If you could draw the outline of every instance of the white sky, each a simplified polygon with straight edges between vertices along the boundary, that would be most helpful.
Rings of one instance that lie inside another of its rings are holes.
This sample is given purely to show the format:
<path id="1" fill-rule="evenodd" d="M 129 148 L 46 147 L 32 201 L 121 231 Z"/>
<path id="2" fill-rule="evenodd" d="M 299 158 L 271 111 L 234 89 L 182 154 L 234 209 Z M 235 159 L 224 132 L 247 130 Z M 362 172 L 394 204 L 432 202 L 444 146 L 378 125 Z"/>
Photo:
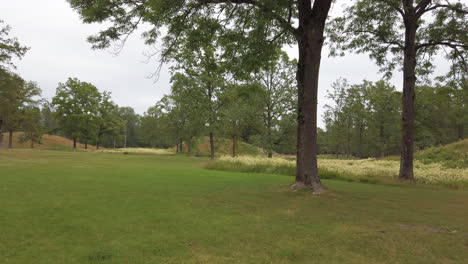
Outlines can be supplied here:
<path id="1" fill-rule="evenodd" d="M 132 36 L 118 56 L 114 55 L 111 50 L 92 50 L 90 44 L 85 40 L 88 36 L 97 33 L 102 26 L 94 24 L 90 25 L 81 23 L 77 13 L 72 10 L 66 0 L 0 0 L 0 18 L 12 27 L 11 36 L 17 37 L 23 45 L 27 45 L 31 48 L 24 58 L 16 63 L 18 72 L 24 79 L 38 82 L 43 92 L 43 98 L 51 99 L 59 82 L 65 82 L 68 77 L 76 77 L 81 80 L 93 83 L 101 91 L 105 90 L 112 92 L 112 98 L 120 106 L 132 106 L 138 114 L 142 114 L 149 107 L 154 105 L 162 96 L 170 91 L 170 74 L 166 65 L 162 68 L 158 82 L 148 77 L 159 65 L 155 62 L 146 63 L 144 52 L 150 50 L 143 42 L 138 34 Z M 365 55 L 350 55 L 340 58 L 328 58 L 328 49 L 324 49 L 321 70 L 319 94 L 319 126 L 323 127 L 322 115 L 324 111 L 324 106 L 327 102 L 326 94 L 331 84 L 340 77 L 344 77 L 352 83 L 357 83 L 364 79 L 374 81 L 379 80 L 381 76 L 373 62 Z M 440 58 L 436 62 L 438 75 L 447 71 L 449 64 Z M 395 78 L 391 81 L 401 91 L 401 73 L 395 73 Z M 291 57 L 295 57 L 297 53 L 295 46 L 286 48 Z"/>

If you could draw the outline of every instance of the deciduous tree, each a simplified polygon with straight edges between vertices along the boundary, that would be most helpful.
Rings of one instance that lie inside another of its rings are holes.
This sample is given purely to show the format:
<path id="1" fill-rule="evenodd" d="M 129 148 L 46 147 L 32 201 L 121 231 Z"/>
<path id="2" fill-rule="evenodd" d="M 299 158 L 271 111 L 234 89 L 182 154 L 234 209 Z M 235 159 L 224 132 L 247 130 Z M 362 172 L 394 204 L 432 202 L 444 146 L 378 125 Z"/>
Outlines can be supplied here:
<path id="1" fill-rule="evenodd" d="M 54 97 L 52 103 L 56 110 L 55 115 L 59 122 L 61 128 L 67 136 L 70 136 L 73 140 L 73 148 L 76 148 L 77 139 L 84 140 L 85 148 L 87 148 L 88 141 L 93 139 L 96 134 L 98 123 L 99 104 L 101 100 L 101 95 L 95 86 L 90 83 L 80 81 L 76 78 L 70 78 L 64 83 L 59 83 Z"/>
<path id="2" fill-rule="evenodd" d="M 467 73 L 468 38 L 466 32 L 468 25 L 466 18 L 468 11 L 467 6 L 459 0 L 448 0 L 444 1 L 432 0 L 354 0 L 349 3 L 343 16 L 335 20 L 330 30 L 330 34 L 332 42 L 332 54 L 340 54 L 342 50 L 351 50 L 361 53 L 368 53 L 386 73 L 390 73 L 398 64 L 403 67 L 402 125 L 402 133 L 400 175 L 401 180 L 414 180 L 413 169 L 414 137 L 414 120 L 415 112 L 414 105 L 417 77 L 432 70 L 432 59 L 442 47 L 447 51 L 447 57 L 452 60 L 459 61 L 463 72 Z"/>

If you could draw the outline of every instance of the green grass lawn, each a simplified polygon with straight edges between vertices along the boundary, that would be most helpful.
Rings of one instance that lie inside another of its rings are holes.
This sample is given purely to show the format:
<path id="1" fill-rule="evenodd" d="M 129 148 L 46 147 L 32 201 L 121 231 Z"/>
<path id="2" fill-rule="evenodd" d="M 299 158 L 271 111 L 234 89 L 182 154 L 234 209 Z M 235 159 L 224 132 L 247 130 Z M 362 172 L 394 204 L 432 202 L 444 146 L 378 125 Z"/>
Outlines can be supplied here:
<path id="1" fill-rule="evenodd" d="M 317 197 L 308 192 L 291 192 L 288 187 L 293 178 L 287 176 L 214 171 L 203 169 L 206 159 L 177 156 L 132 155 L 34 150 L 0 151 L 0 263 L 66 264 L 85 263 L 319 263 L 465 263 L 468 258 L 468 192 L 430 186 L 396 186 L 325 180 L 325 184 L 332 191 Z"/>

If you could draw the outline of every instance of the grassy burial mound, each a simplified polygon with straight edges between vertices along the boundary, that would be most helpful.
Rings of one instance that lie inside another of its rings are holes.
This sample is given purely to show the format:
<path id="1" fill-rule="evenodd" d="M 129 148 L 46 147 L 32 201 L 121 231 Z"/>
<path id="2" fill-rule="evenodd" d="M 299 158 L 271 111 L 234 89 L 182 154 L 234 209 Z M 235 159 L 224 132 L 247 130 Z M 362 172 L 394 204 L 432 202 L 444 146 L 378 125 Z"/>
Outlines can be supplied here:
<path id="1" fill-rule="evenodd" d="M 255 146 L 244 142 L 238 139 L 237 146 L 237 155 L 266 155 L 265 151 L 261 148 Z M 216 156 L 232 155 L 232 140 L 224 138 L 215 138 L 214 144 L 215 146 L 215 152 Z M 210 150 L 209 137 L 202 137 L 195 140 L 192 144 L 193 145 L 192 150 L 193 153 L 197 153 L 202 156 L 210 156 Z M 188 149 L 185 142 L 183 146 L 183 150 L 185 153 Z"/>
<path id="2" fill-rule="evenodd" d="M 431 163 L 439 163 L 448 168 L 468 168 L 468 138 L 457 142 L 442 146 L 430 148 L 420 151 L 415 154 L 416 159 L 421 161 L 426 164 Z"/>
<path id="3" fill-rule="evenodd" d="M 41 143 L 34 143 L 34 148 L 45 149 L 68 149 L 73 147 L 73 141 L 64 137 L 59 136 L 55 135 L 44 134 L 41 139 Z M 31 148 L 31 142 L 29 141 L 22 142 L 21 138 L 24 133 L 22 132 L 13 132 L 13 148 Z M 6 148 L 8 145 L 8 141 L 9 133 L 3 133 L 3 143 Z M 77 142 L 77 148 L 85 148 L 85 145 Z M 95 149 L 96 147 L 92 145 L 88 144 L 88 149 Z"/>
<path id="4" fill-rule="evenodd" d="M 330 180 L 323 180 L 330 192 L 319 196 L 303 191 L 292 192 L 289 188 L 292 178 L 270 174 L 251 174 L 223 171 L 211 171 L 203 168 L 207 159 L 173 155 L 119 155 L 95 152 L 70 152 L 19 149 L 0 153 L 0 234 L 0 263 L 68 264 L 83 263 L 182 263 L 192 264 L 269 263 L 273 264 L 300 263 L 464 263 L 468 256 L 466 246 L 468 230 L 467 213 L 468 193 L 463 190 L 454 190 L 432 186 L 407 185 L 389 186 Z"/>

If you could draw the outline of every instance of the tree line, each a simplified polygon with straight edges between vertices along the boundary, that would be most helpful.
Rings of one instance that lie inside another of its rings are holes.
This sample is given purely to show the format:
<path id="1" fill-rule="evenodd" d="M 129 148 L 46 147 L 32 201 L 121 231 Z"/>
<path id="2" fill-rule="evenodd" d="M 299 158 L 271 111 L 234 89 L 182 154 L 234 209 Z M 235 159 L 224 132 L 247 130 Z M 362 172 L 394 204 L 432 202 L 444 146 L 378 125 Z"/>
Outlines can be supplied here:
<path id="1" fill-rule="evenodd" d="M 333 104 L 327 105 L 324 116 L 325 130 L 319 130 L 318 142 L 320 154 L 332 154 L 337 156 L 366 158 L 371 157 L 382 157 L 399 154 L 400 148 L 401 114 L 402 110 L 401 99 L 401 92 L 396 90 L 396 87 L 383 80 L 376 82 L 363 81 L 359 84 L 350 84 L 346 79 L 339 79 L 333 84 L 328 96 Z M 434 146 L 446 144 L 466 138 L 465 130 L 468 126 L 468 85 L 465 78 L 460 83 L 445 77 L 433 84 L 418 85 L 414 88 L 419 97 L 415 104 L 415 138 L 414 147 L 419 150 Z"/>

